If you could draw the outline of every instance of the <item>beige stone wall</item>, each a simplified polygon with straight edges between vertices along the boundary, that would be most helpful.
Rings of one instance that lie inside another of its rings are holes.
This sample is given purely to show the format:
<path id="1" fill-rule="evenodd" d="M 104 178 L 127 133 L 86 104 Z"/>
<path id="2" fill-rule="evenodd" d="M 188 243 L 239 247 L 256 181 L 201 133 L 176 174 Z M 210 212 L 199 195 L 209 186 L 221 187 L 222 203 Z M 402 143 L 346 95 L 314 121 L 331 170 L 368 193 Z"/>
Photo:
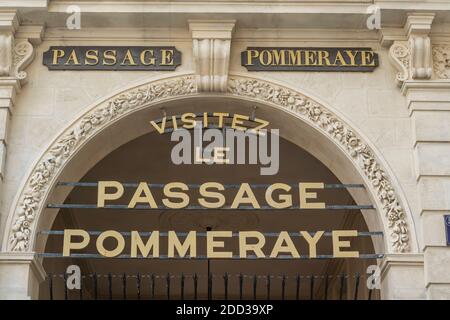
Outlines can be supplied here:
<path id="1" fill-rule="evenodd" d="M 421 51 L 431 52 L 431 47 L 412 47 L 417 39 L 431 39 L 432 45 L 448 50 L 450 36 L 443 31 L 445 27 L 440 11 L 432 28 L 433 17 L 428 14 L 408 16 L 406 24 L 370 33 L 344 30 L 339 34 L 332 28 L 310 31 L 301 28 L 284 33 L 276 28 L 247 29 L 238 25 L 231 39 L 231 49 L 229 55 L 229 72 L 243 74 L 286 85 L 313 98 L 341 114 L 364 137 L 372 144 L 389 168 L 401 194 L 405 196 L 405 205 L 412 220 L 408 227 L 414 232 L 412 251 L 407 255 L 387 259 L 383 262 L 384 298 L 450 298 L 450 279 L 448 273 L 450 265 L 450 251 L 445 242 L 443 215 L 450 211 L 450 74 L 441 64 L 434 66 L 432 77 L 420 76 L 416 71 L 422 67 L 430 69 L 426 62 L 413 60 L 407 65 L 389 50 L 397 44 L 409 47 L 408 58 L 421 56 Z M 49 27 L 43 35 L 43 42 L 35 45 L 35 58 L 27 68 L 27 82 L 14 98 L 10 91 L 1 91 L 0 98 L 8 101 L 11 112 L 0 112 L 0 140 L 5 142 L 1 145 L 0 154 L 7 154 L 2 176 L 0 211 L 0 242 L 7 231 L 7 219 L 21 186 L 36 162 L 55 138 L 96 102 L 141 82 L 148 82 L 157 77 L 175 72 L 49 71 L 42 63 L 42 54 L 52 45 L 173 45 L 182 52 L 182 65 L 177 68 L 177 73 L 196 73 L 195 60 L 192 51 L 192 38 L 186 22 L 176 18 L 176 28 L 147 30 L 92 28 L 73 35 L 63 29 Z M 372 73 L 315 72 L 247 72 L 240 62 L 240 53 L 248 46 L 278 46 L 371 47 L 379 54 L 380 66 Z M 405 77 L 399 84 L 395 80 L 399 71 Z M 252 17 L 254 24 L 258 25 L 259 17 Z"/>
<path id="2" fill-rule="evenodd" d="M 405 193 L 414 215 L 418 214 L 413 205 L 416 198 L 416 185 L 414 173 L 412 134 L 409 115 L 404 97 L 394 82 L 395 70 L 388 62 L 387 49 L 382 47 L 376 42 L 367 42 L 358 44 L 324 41 L 302 44 L 298 42 L 273 43 L 242 38 L 232 44 L 230 59 L 230 72 L 240 73 L 287 85 L 329 106 L 348 119 L 352 125 L 375 146 L 391 168 Z M 112 72 L 108 71 L 96 72 L 50 71 L 42 64 L 42 54 L 49 46 L 61 44 L 61 40 L 45 40 L 37 49 L 37 56 L 33 63 L 27 70 L 29 74 L 28 82 L 17 99 L 11 124 L 4 183 L 2 210 L 2 227 L 4 227 L 15 195 L 34 164 L 53 140 L 95 102 L 142 81 L 148 81 L 163 74 L 159 72 Z M 268 72 L 253 74 L 245 70 L 240 64 L 240 53 L 248 45 L 261 46 L 290 44 L 324 46 L 361 45 L 373 47 L 380 55 L 380 66 L 372 73 L 356 73 Z M 194 73 L 191 41 L 171 41 L 182 53 L 183 62 L 176 72 Z M 90 45 L 91 41 L 64 41 L 64 45 Z M 152 45 L 162 45 L 168 42 L 149 41 L 145 42 Z M 144 43 L 126 41 L 119 45 L 131 45 Z M 103 45 L 114 44 L 109 41 L 101 41 Z"/>

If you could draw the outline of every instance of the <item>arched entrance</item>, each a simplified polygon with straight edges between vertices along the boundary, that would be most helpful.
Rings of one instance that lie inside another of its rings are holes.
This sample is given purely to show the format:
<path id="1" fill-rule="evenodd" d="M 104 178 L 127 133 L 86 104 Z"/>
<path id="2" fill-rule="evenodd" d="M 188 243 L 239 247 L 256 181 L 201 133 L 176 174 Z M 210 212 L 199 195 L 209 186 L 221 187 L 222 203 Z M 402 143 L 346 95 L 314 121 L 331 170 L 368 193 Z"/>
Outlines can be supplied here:
<path id="1" fill-rule="evenodd" d="M 219 106 L 240 110 L 253 110 L 256 105 L 259 116 L 270 120 L 273 128 L 282 128 L 281 136 L 306 150 L 324 164 L 343 183 L 351 183 L 357 180 L 366 186 L 367 193 L 360 190 L 348 190 L 357 204 L 374 203 L 377 214 L 362 212 L 369 231 L 384 231 L 387 241 L 374 241 L 376 252 L 402 252 L 416 249 L 415 232 L 408 217 L 409 213 L 400 191 L 393 176 L 372 147 L 344 121 L 321 104 L 291 89 L 256 79 L 232 76 L 229 81 L 228 93 L 224 95 L 204 95 L 196 92 L 193 77 L 188 75 L 156 81 L 126 91 L 93 107 L 62 134 L 49 148 L 33 169 L 17 199 L 17 206 L 10 215 L 8 224 L 10 231 L 3 243 L 3 251 L 38 252 L 44 249 L 45 239 L 37 241 L 37 231 L 49 230 L 57 213 L 54 209 L 44 209 L 48 202 L 62 203 L 70 191 L 55 188 L 57 181 L 77 181 L 103 157 L 125 143 L 148 132 L 150 128 L 145 124 L 140 125 L 139 119 L 153 119 L 161 117 L 161 107 L 171 114 L 181 113 L 187 103 L 196 106 L 191 111 L 196 112 L 198 107 L 212 111 Z"/>
<path id="2" fill-rule="evenodd" d="M 202 259 L 206 254 L 204 237 L 197 237 L 197 259 L 146 259 L 44 258 L 43 265 L 52 282 L 48 280 L 41 285 L 40 299 L 64 299 L 64 281 L 62 277 L 68 265 L 79 265 L 84 275 L 81 297 L 85 299 L 137 299 L 175 299 L 179 298 L 216 299 L 262 298 L 281 299 L 348 299 L 367 299 L 369 295 L 366 270 L 369 265 L 376 265 L 376 259 L 233 259 Z M 63 239 L 60 232 L 65 229 L 80 229 L 94 231 L 114 230 L 147 232 L 155 229 L 162 233 L 175 229 L 180 234 L 195 230 L 199 235 L 208 231 L 258 231 L 266 236 L 265 251 L 269 252 L 274 245 L 276 232 L 285 231 L 291 233 L 301 256 L 307 255 L 309 250 L 306 242 L 294 235 L 300 230 L 315 231 L 319 230 L 350 229 L 359 230 L 361 235 L 352 240 L 352 250 L 357 250 L 362 254 L 375 254 L 372 239 L 382 241 L 382 234 L 370 236 L 363 216 L 359 210 L 348 209 L 338 210 L 268 210 L 262 209 L 248 210 L 201 209 L 191 210 L 159 210 L 150 211 L 119 209 L 92 209 L 68 207 L 60 210 L 53 223 L 44 252 L 49 253 L 61 252 Z M 81 182 L 86 183 L 95 181 L 114 180 L 126 182 L 147 181 L 153 184 L 181 181 L 192 187 L 187 194 L 194 200 L 198 192 L 196 186 L 207 181 L 217 181 L 227 186 L 223 193 L 229 200 L 236 194 L 238 181 L 250 182 L 260 205 L 264 204 L 264 184 L 276 182 L 315 181 L 326 181 L 329 186 L 341 184 L 339 180 L 320 162 L 301 148 L 283 139 L 280 144 L 280 171 L 274 176 L 260 176 L 258 165 L 174 165 L 170 159 L 171 149 L 177 142 L 170 142 L 170 133 L 160 135 L 155 130 L 128 142 L 112 152 L 100 161 L 82 177 Z M 75 204 L 91 204 L 96 202 L 96 186 L 78 185 L 70 193 L 64 203 L 68 205 Z M 356 205 L 345 188 L 336 189 L 330 188 L 320 192 L 320 200 L 333 205 Z M 317 253 L 321 256 L 332 254 L 331 237 L 327 236 L 317 244 Z M 218 250 L 239 253 L 238 240 L 236 236 L 232 239 L 221 238 L 226 242 L 225 248 Z M 167 253 L 167 236 L 161 236 L 159 254 Z M 131 198 L 134 188 L 126 188 L 124 199 L 113 203 L 121 204 Z M 68 290 L 67 299 L 80 299 L 80 290 Z M 162 196 L 161 188 L 153 187 L 152 192 L 157 202 Z M 95 235 L 88 250 L 76 251 L 80 253 L 94 252 Z M 126 237 L 125 254 L 130 252 L 130 237 Z M 379 295 L 378 290 L 372 290 L 370 299 L 376 299 Z M 37 238 L 48 236 L 48 232 L 42 231 Z M 70 187 L 61 183 L 57 189 Z M 225 105 L 220 107 L 223 112 L 228 111 Z M 298 202 L 296 193 L 293 201 Z"/>

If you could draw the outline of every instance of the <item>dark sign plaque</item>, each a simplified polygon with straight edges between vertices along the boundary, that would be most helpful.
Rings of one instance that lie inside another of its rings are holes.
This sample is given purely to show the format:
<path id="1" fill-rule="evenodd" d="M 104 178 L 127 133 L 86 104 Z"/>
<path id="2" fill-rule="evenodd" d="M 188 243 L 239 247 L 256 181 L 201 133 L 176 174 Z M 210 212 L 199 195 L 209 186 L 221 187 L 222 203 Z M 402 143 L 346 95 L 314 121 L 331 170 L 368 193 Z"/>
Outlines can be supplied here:
<path id="1" fill-rule="evenodd" d="M 52 46 L 43 54 L 43 64 L 47 66 L 49 70 L 113 70 L 120 71 L 124 70 L 157 71 L 171 71 L 175 70 L 177 66 L 181 64 L 181 52 L 172 46 L 163 47 L 157 46 L 90 46 Z"/>
<path id="2" fill-rule="evenodd" d="M 374 70 L 378 65 L 378 55 L 370 48 L 330 48 L 310 47 L 306 48 L 288 47 L 249 47 L 241 53 L 241 60 L 242 66 L 246 67 L 248 71 L 326 71 L 353 72 L 369 72 Z"/>
<path id="3" fill-rule="evenodd" d="M 450 246 L 450 215 L 444 215 L 444 220 L 446 231 L 446 240 L 447 246 Z"/>

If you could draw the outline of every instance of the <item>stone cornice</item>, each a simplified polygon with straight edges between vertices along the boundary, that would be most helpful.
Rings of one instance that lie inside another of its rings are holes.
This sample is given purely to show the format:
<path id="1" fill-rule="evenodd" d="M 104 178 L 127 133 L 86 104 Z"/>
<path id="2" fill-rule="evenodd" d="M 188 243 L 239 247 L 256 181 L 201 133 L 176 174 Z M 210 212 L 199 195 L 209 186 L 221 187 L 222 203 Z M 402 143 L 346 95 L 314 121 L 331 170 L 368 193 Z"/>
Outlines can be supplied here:
<path id="1" fill-rule="evenodd" d="M 372 45 L 378 42 L 379 36 L 376 31 L 370 30 L 346 29 L 339 29 L 331 28 L 327 29 L 307 28 L 283 28 L 282 32 L 276 28 L 238 28 L 233 33 L 233 42 L 238 41 L 272 41 L 313 42 L 332 43 L 348 43 L 349 46 L 359 43 L 358 45 Z M 54 41 L 76 41 L 91 40 L 120 41 L 124 43 L 129 43 L 143 40 L 147 41 L 172 42 L 191 41 L 191 36 L 189 31 L 186 27 L 176 28 L 143 28 L 139 27 L 115 28 L 83 28 L 79 30 L 69 30 L 65 28 L 59 28 L 49 27 L 45 29 L 44 39 Z M 18 31 L 20 34 L 22 29 L 28 28 L 28 26 L 21 26 Z"/>
<path id="2" fill-rule="evenodd" d="M 318 12 L 321 13 L 365 13 L 367 7 L 374 4 L 378 6 L 383 10 L 400 10 L 404 11 L 419 10 L 437 10 L 441 11 L 450 10 L 450 4 L 437 0 L 429 0 L 425 2 L 422 0 L 363 0 L 359 1 L 351 0 L 313 0 L 307 1 L 289 0 L 281 2 L 266 0 L 258 1 L 234 0 L 220 1 L 216 0 L 206 1 L 157 1 L 135 0 L 131 2 L 124 0 L 111 0 L 107 2 L 99 0 L 96 1 L 74 0 L 69 3 L 77 5 L 83 8 L 85 12 L 94 12 L 102 9 L 106 12 L 114 12 L 128 10 L 136 10 L 138 13 L 138 8 L 145 10 L 156 5 L 156 10 L 162 10 L 169 6 L 173 7 L 175 11 L 180 8 L 200 6 L 205 7 L 220 7 L 228 12 L 234 12 L 243 8 L 253 7 L 262 11 L 257 7 L 262 7 L 271 12 L 278 12 L 285 11 L 291 8 L 293 13 L 298 11 L 310 13 Z M 67 4 L 64 0 L 51 0 L 49 8 L 51 12 L 65 11 Z M 41 5 L 45 0 L 30 0 Z M 26 0 L 17 0 L 23 6 Z M 14 0 L 2 0 L 10 3 Z"/>
<path id="3" fill-rule="evenodd" d="M 402 94 L 406 96 L 406 103 L 411 115 L 414 111 L 427 110 L 450 110 L 450 79 L 440 80 L 425 80 L 421 81 L 417 80 L 409 80 L 404 82 L 401 88 Z"/>
<path id="4" fill-rule="evenodd" d="M 39 25 L 34 26 L 28 25 L 24 26 L 20 26 L 17 31 L 15 35 L 15 39 L 28 40 L 31 44 L 35 45 L 38 45 L 42 43 L 42 41 L 44 33 L 44 27 Z"/>
<path id="5" fill-rule="evenodd" d="M 365 14 L 368 6 L 372 4 L 368 2 L 356 2 L 352 0 L 339 0 L 336 4 L 329 0 L 324 1 L 320 0 L 308 1 L 286 1 L 280 2 L 267 0 L 263 1 L 230 0 L 226 1 L 151 1 L 139 0 L 131 2 L 122 0 L 110 1 L 106 3 L 103 1 L 72 0 L 70 4 L 79 6 L 83 12 L 102 12 L 106 13 L 123 12 L 170 12 L 177 13 L 186 12 L 231 13 L 314 13 Z M 52 0 L 49 7 L 49 12 L 65 12 L 68 2 L 56 0 Z"/>
<path id="6" fill-rule="evenodd" d="M 422 11 L 430 10 L 445 11 L 450 10 L 450 3 L 439 0 L 431 0 L 427 1 L 419 0 L 374 0 L 374 4 L 379 6 L 383 10 L 403 10 L 407 11 L 418 10 L 424 10 Z"/>
<path id="7" fill-rule="evenodd" d="M 46 279 L 46 272 L 42 264 L 41 259 L 37 257 L 37 255 L 33 252 L 0 252 L 0 264 L 30 264 L 32 270 L 40 282 Z"/>
<path id="8" fill-rule="evenodd" d="M 435 17 L 435 13 L 424 12 L 422 13 L 408 13 L 406 22 L 404 28 L 405 34 L 408 38 L 412 35 L 421 35 L 428 36 L 431 31 L 431 26 Z"/>
<path id="9" fill-rule="evenodd" d="M 50 1 L 51 0 L 0 0 L 0 9 L 7 8 L 18 8 L 16 9 L 25 8 L 47 8 Z"/>
<path id="10" fill-rule="evenodd" d="M 406 41 L 407 39 L 403 28 L 382 28 L 379 32 L 379 41 L 382 46 L 388 48 L 392 45 L 394 41 Z"/>
<path id="11" fill-rule="evenodd" d="M 9 32 L 13 34 L 16 32 L 19 27 L 19 21 L 16 10 L 12 10 L 10 11 L 0 11 L 0 32 Z"/>
<path id="12" fill-rule="evenodd" d="M 47 5 L 45 0 L 0 0 L 0 9 L 3 1 L 3 8 L 15 8 L 23 15 L 30 24 L 45 24 L 51 27 L 64 27 L 68 5 L 78 5 L 82 12 L 90 15 L 83 20 L 83 27 L 93 27 L 103 24 L 113 28 L 123 26 L 123 15 L 132 14 L 137 18 L 126 21 L 129 26 L 137 26 L 154 27 L 159 26 L 166 21 L 171 27 L 178 28 L 186 25 L 186 20 L 194 15 L 196 19 L 238 19 L 238 27 L 255 28 L 265 28 L 270 22 L 266 15 L 270 14 L 273 19 L 278 21 L 277 26 L 281 28 L 290 27 L 343 28 L 352 28 L 366 31 L 366 21 L 370 14 L 370 7 L 374 5 L 379 6 L 382 17 L 382 25 L 386 27 L 403 27 L 408 12 L 421 11 L 434 11 L 443 22 L 450 14 L 450 3 L 439 1 L 380 1 L 364 0 L 360 1 L 346 0 L 333 1 L 327 0 L 302 1 L 298 0 L 276 1 L 246 1 L 242 0 L 214 1 L 140 1 L 112 0 L 108 1 L 94 0 L 87 1 L 83 0 L 66 1 L 52 0 Z M 14 1 L 18 2 L 16 7 L 11 5 Z M 26 1 L 30 1 L 30 5 L 26 7 Z"/>
<path id="13" fill-rule="evenodd" d="M 450 79 L 448 80 L 440 80 L 416 81 L 418 80 L 406 81 L 404 82 L 401 88 L 403 94 L 406 95 L 410 89 L 414 89 L 433 90 L 449 90 L 450 92 Z"/>
<path id="14" fill-rule="evenodd" d="M 419 267 L 423 267 L 424 263 L 424 258 L 423 254 L 399 253 L 401 254 L 389 254 L 385 255 L 381 262 L 380 266 L 381 270 L 381 279 L 385 278 L 384 277 L 392 266 L 402 266 L 406 265 Z"/>
<path id="15" fill-rule="evenodd" d="M 210 38 L 219 39 L 230 40 L 235 26 L 236 20 L 223 20 L 219 21 L 215 20 L 188 20 L 189 26 L 193 39 L 201 39 Z"/>

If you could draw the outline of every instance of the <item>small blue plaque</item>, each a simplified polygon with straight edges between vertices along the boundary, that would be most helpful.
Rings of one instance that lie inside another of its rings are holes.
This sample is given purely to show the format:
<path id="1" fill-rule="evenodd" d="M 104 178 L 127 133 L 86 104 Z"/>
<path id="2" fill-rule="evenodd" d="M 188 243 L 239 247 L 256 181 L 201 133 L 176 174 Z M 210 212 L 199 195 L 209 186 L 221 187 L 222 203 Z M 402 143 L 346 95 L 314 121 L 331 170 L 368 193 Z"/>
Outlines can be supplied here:
<path id="1" fill-rule="evenodd" d="M 445 223 L 446 232 L 447 246 L 450 246 L 450 215 L 444 215 Z"/>

